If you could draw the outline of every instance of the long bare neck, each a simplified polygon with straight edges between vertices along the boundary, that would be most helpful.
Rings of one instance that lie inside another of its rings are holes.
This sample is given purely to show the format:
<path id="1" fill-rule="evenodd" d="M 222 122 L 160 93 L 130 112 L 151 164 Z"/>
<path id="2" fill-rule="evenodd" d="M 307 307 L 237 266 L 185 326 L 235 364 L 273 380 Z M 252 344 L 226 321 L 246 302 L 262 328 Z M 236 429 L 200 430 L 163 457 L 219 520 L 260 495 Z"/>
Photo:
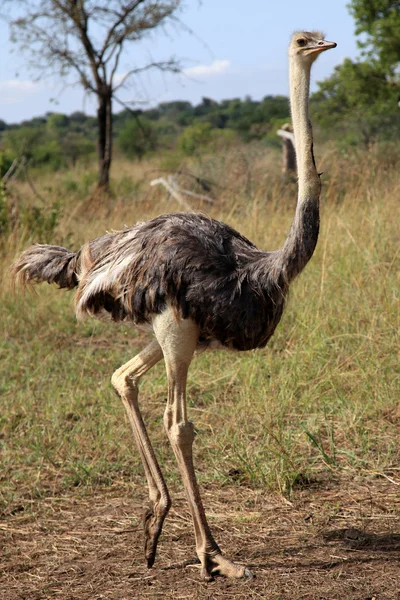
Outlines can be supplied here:
<path id="1" fill-rule="evenodd" d="M 295 216 L 288 236 L 280 252 L 280 262 L 285 272 L 288 283 L 299 274 L 311 258 L 317 242 L 319 230 L 319 200 L 321 185 L 314 161 L 312 128 L 310 123 L 308 107 L 310 79 L 310 65 L 301 64 L 297 57 L 292 57 L 290 63 L 290 96 L 293 126 L 295 139 L 298 171 L 298 198 Z"/>

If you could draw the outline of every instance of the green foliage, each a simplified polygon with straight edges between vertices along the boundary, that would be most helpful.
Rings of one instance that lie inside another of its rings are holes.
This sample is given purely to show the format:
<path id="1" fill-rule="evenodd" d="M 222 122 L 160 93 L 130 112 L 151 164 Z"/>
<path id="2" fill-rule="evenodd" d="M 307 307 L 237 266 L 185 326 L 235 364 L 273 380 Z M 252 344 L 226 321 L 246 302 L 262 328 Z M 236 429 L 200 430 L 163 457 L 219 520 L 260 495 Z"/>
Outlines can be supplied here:
<path id="1" fill-rule="evenodd" d="M 15 156 L 13 157 L 24 155 L 29 159 L 33 157 L 35 153 L 41 145 L 45 136 L 45 130 L 36 126 L 21 126 L 6 131 L 3 138 L 4 142 L 4 147 L 10 151 Z"/>
<path id="2" fill-rule="evenodd" d="M 393 75 L 395 75 L 396 68 L 400 62 L 400 6 L 398 0 L 352 0 L 349 4 L 349 9 L 355 20 L 357 34 L 364 34 L 364 38 L 359 42 L 359 46 L 367 50 L 370 56 L 378 58 L 382 66 Z"/>
<path id="3" fill-rule="evenodd" d="M 336 67 L 332 76 L 319 84 L 319 91 L 312 96 L 311 104 L 313 118 L 322 128 L 328 130 L 330 136 L 335 133 L 342 137 L 344 128 L 347 136 L 355 141 L 367 144 L 376 138 L 387 139 L 397 135 L 394 125 L 399 119 L 400 115 L 397 115 L 397 93 L 395 88 L 391 84 L 381 64 L 377 62 L 356 62 L 346 59 L 343 64 Z"/>
<path id="4" fill-rule="evenodd" d="M 203 151 L 211 141 L 212 138 L 211 134 L 212 128 L 210 123 L 203 123 L 199 122 L 187 127 L 183 132 L 178 139 L 178 147 L 185 155 L 193 155 L 198 154 Z"/>
<path id="5" fill-rule="evenodd" d="M 272 119 L 281 118 L 287 119 L 289 114 L 289 106 L 287 97 L 281 96 L 267 96 L 261 101 L 255 101 L 248 97 L 243 100 L 238 98 L 230 100 L 223 100 L 220 104 L 208 98 L 203 98 L 202 103 L 193 108 L 193 117 L 198 122 L 207 122 L 215 129 L 230 129 L 236 131 L 244 141 L 249 141 L 255 139 L 261 139 L 270 129 L 269 124 Z"/>
<path id="6" fill-rule="evenodd" d="M 243 100 L 239 98 L 217 102 L 205 97 L 200 104 L 193 106 L 188 102 L 178 101 L 163 103 L 154 108 L 138 112 L 137 118 L 145 127 L 152 125 L 162 145 L 167 138 L 169 142 L 176 139 L 185 127 L 200 123 L 209 123 L 214 130 L 230 129 L 240 134 L 243 139 L 261 139 L 268 129 L 268 123 L 275 119 L 287 119 L 289 115 L 288 98 L 283 96 L 266 96 L 262 101 L 255 101 L 248 97 Z M 36 117 L 19 125 L 8 126 L 4 124 L 5 132 L 3 140 L 17 137 L 16 143 L 12 143 L 17 153 L 21 150 L 23 140 L 28 148 L 35 144 L 39 132 L 43 137 L 62 138 L 63 143 L 67 134 L 79 135 L 93 143 L 97 140 L 96 118 L 77 111 L 68 116 L 60 113 L 48 113 L 43 117 Z M 130 111 L 124 110 L 113 115 L 113 126 L 116 137 L 135 121 Z"/>
<path id="7" fill-rule="evenodd" d="M 240 138 L 246 141 L 265 139 L 268 135 L 270 145 L 280 145 L 279 139 L 273 141 L 277 122 L 283 122 L 288 119 L 289 111 L 288 99 L 283 96 L 267 96 L 259 102 L 247 97 L 243 100 L 239 98 L 217 102 L 209 98 L 203 98 L 200 104 L 194 106 L 185 100 L 163 103 L 152 109 L 137 112 L 136 118 L 132 118 L 132 111 L 125 110 L 113 115 L 113 131 L 120 151 L 129 158 L 139 158 L 157 149 L 166 149 L 174 155 L 173 164 L 179 163 L 183 154 L 187 155 L 204 150 L 211 151 L 237 143 Z M 97 137 L 97 119 L 78 111 L 69 115 L 58 113 L 48 113 L 43 117 L 36 117 L 19 125 L 3 126 L 4 132 L 0 138 L 5 153 L 12 159 L 24 153 L 32 166 L 58 169 L 73 166 L 94 156 Z"/>
<path id="8" fill-rule="evenodd" d="M 59 140 L 55 139 L 47 138 L 41 145 L 37 147 L 31 158 L 31 162 L 32 166 L 41 166 L 45 165 L 50 167 L 53 170 L 58 170 L 63 166 L 64 160 L 63 162 L 62 149 Z"/>
<path id="9" fill-rule="evenodd" d="M 69 118 L 65 115 L 61 113 L 54 113 L 49 116 L 47 122 L 47 127 L 51 130 L 58 132 L 64 132 L 67 127 L 68 127 L 69 123 Z"/>
<path id="10" fill-rule="evenodd" d="M 0 151 L 0 178 L 5 175 L 11 166 L 13 162 L 15 157 L 11 151 L 9 150 L 2 150 L 4 151 Z"/>
<path id="11" fill-rule="evenodd" d="M 155 150 L 157 146 L 157 135 L 154 127 L 150 122 L 137 117 L 125 123 L 124 128 L 118 133 L 117 143 L 120 150 L 123 154 L 129 158 L 136 158 L 141 159 L 147 153 Z"/>
<path id="12" fill-rule="evenodd" d="M 46 166 L 53 170 L 75 165 L 80 159 L 84 159 L 95 152 L 95 144 L 78 130 L 66 115 L 58 114 L 49 114 L 43 123 L 18 126 L 6 130 L 3 136 L 4 160 L 12 161 L 16 157 L 25 156 L 33 167 Z"/>
<path id="13" fill-rule="evenodd" d="M 67 131 L 60 144 L 63 157 L 68 165 L 75 166 L 79 160 L 81 161 L 95 154 L 95 145 L 92 141 L 87 139 L 82 135 L 73 131 Z"/>
<path id="14" fill-rule="evenodd" d="M 255 106 L 250 99 L 245 100 L 245 113 L 239 121 L 237 129 L 245 140 L 248 141 L 255 139 L 263 139 L 274 128 L 274 124 L 278 119 L 284 122 L 289 119 L 289 105 L 287 97 L 281 96 L 266 96 L 262 101 Z M 253 104 L 254 110 L 250 110 Z"/>
<path id="15" fill-rule="evenodd" d="M 386 140 L 395 139 L 400 123 L 400 116 L 397 103 L 400 90 L 399 67 L 400 61 L 400 18 L 399 3 L 392 0 L 351 0 L 348 7 L 356 22 L 356 33 L 362 36 L 358 44 L 364 51 L 364 61 L 357 62 L 346 59 L 343 64 L 337 67 L 331 77 L 319 84 L 319 90 L 312 98 L 312 107 L 315 120 L 329 135 L 337 137 L 342 145 L 363 143 L 367 145 L 377 139 Z"/>

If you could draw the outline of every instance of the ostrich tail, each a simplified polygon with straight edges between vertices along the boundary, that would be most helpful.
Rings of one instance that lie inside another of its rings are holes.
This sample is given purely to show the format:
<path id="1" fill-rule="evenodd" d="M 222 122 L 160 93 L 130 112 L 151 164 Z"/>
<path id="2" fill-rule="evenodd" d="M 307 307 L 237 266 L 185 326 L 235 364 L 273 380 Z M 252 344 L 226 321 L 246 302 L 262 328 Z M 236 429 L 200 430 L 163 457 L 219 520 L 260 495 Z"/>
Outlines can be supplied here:
<path id="1" fill-rule="evenodd" d="M 58 284 L 60 288 L 72 289 L 78 285 L 77 270 L 77 263 L 79 255 L 62 247 L 56 246 L 36 244 L 25 250 L 19 258 L 14 263 L 11 268 L 11 276 L 14 283 L 18 285 L 25 285 L 29 283 L 38 283 L 43 282 L 54 283 Z"/>

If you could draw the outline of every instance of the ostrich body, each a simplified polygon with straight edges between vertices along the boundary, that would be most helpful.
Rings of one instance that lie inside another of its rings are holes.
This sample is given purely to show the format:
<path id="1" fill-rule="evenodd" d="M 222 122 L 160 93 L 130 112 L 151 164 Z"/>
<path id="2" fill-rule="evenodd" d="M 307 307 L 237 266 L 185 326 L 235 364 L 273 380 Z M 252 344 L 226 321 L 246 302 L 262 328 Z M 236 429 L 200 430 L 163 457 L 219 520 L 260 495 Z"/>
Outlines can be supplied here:
<path id="1" fill-rule="evenodd" d="M 281 317 L 290 282 L 300 273 L 312 256 L 318 239 L 320 180 L 314 163 L 312 133 L 308 112 L 308 102 L 311 65 L 320 52 L 336 46 L 317 32 L 296 32 L 289 45 L 291 106 L 297 153 L 299 188 L 297 208 L 290 232 L 282 248 L 272 252 L 264 252 L 229 226 L 200 214 L 180 213 L 164 215 L 122 231 L 105 235 L 86 243 L 76 254 L 58 246 L 35 245 L 24 252 L 13 267 L 14 278 L 21 283 L 46 281 L 70 289 L 77 287 L 76 310 L 78 317 L 108 315 L 115 321 L 129 321 L 152 326 L 155 338 L 145 349 L 113 374 L 112 383 L 124 404 L 143 463 L 149 489 L 150 507 L 145 516 L 145 554 L 149 567 L 153 566 L 159 536 L 171 503 L 169 493 L 149 439 L 138 405 L 138 381 L 154 365 L 164 357 L 168 380 L 168 399 L 164 417 L 164 424 L 181 473 L 194 524 L 197 554 L 202 566 L 202 576 L 208 580 L 215 574 L 239 578 L 252 575 L 247 569 L 228 560 L 221 552 L 211 533 L 202 503 L 192 460 L 193 424 L 188 420 L 185 395 L 188 369 L 196 350 L 218 347 L 241 351 L 266 346 Z"/>

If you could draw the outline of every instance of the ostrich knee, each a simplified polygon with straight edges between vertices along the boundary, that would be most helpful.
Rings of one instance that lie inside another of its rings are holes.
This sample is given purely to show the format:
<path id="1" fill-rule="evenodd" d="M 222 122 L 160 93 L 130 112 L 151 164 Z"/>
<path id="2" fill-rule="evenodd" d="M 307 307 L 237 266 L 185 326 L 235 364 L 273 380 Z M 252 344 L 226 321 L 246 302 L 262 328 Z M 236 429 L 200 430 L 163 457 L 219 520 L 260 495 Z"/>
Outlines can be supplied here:
<path id="1" fill-rule="evenodd" d="M 172 415 L 166 413 L 164 419 L 164 423 L 167 434 L 171 444 L 174 449 L 177 448 L 184 454 L 191 453 L 192 448 L 195 436 L 194 425 L 191 421 L 176 423 L 172 423 Z"/>
<path id="2" fill-rule="evenodd" d="M 123 367 L 122 367 L 114 372 L 111 378 L 111 382 L 114 389 L 118 395 L 120 397 L 124 400 L 125 398 L 134 399 L 137 403 L 138 388 L 139 378 L 131 375 L 127 375 Z"/>

